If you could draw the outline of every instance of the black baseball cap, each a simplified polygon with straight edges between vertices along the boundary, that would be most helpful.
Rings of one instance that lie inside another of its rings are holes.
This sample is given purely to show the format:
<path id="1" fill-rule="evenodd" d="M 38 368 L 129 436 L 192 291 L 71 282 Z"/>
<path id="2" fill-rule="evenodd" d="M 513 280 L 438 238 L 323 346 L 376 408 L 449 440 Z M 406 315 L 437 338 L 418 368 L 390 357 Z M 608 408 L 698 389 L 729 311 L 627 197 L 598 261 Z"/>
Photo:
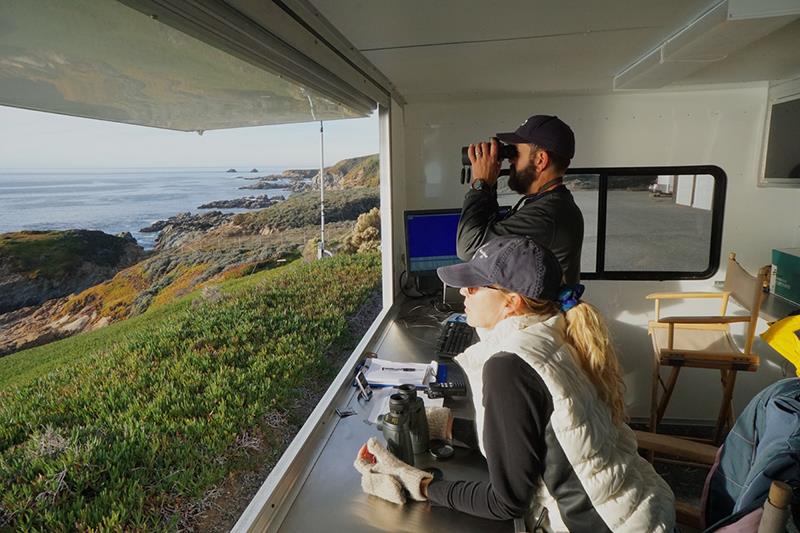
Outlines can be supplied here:
<path id="1" fill-rule="evenodd" d="M 574 158 L 575 148 L 574 133 L 570 127 L 556 116 L 544 115 L 534 115 L 521 124 L 514 133 L 499 133 L 495 135 L 500 141 L 510 144 L 534 144 L 544 149 L 570 159 Z"/>
<path id="2" fill-rule="evenodd" d="M 437 268 L 437 274 L 443 282 L 453 287 L 479 287 L 495 284 L 506 289 L 534 299 L 557 300 L 561 286 L 562 272 L 559 262 L 552 252 L 529 237 L 514 235 L 495 237 L 479 248 L 469 262 Z"/>

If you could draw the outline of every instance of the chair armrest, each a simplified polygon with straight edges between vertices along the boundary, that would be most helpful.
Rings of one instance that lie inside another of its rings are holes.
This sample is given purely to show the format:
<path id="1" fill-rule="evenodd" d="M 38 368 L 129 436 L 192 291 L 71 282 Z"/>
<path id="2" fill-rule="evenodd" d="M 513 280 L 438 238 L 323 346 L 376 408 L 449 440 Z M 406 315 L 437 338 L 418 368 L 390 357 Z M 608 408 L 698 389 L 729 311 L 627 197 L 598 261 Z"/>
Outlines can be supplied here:
<path id="1" fill-rule="evenodd" d="M 699 508 L 686 502 L 676 500 L 675 504 L 676 518 L 676 522 L 693 528 L 701 531 L 705 529 L 704 523 L 701 517 L 701 512 Z"/>
<path id="2" fill-rule="evenodd" d="M 646 299 L 650 300 L 659 299 L 679 299 L 702 298 L 710 299 L 711 298 L 722 298 L 730 295 L 730 291 L 722 291 L 718 292 L 670 292 L 652 293 L 647 295 Z"/>
<path id="3" fill-rule="evenodd" d="M 712 465 L 715 460 L 718 449 L 717 447 L 686 439 L 642 431 L 634 431 L 640 449 L 647 450 L 680 457 L 704 464 Z"/>
<path id="4" fill-rule="evenodd" d="M 671 317 L 663 317 L 658 319 L 657 323 L 674 324 L 722 324 L 746 322 L 750 322 L 752 317 L 746 316 L 673 316 Z"/>

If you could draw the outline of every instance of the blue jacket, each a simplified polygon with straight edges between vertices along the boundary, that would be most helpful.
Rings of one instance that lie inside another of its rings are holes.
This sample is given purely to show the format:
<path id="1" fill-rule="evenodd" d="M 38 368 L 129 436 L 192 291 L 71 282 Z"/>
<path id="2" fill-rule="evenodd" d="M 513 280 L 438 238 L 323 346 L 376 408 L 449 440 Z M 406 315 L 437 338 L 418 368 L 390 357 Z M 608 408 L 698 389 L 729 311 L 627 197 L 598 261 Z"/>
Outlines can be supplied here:
<path id="1" fill-rule="evenodd" d="M 761 506 L 766 499 L 772 480 L 784 481 L 793 486 L 797 495 L 800 488 L 800 378 L 791 378 L 779 381 L 769 386 L 753 398 L 739 417 L 725 441 L 720 454 L 718 468 L 712 473 L 705 509 L 706 525 L 714 524 L 734 514 Z"/>

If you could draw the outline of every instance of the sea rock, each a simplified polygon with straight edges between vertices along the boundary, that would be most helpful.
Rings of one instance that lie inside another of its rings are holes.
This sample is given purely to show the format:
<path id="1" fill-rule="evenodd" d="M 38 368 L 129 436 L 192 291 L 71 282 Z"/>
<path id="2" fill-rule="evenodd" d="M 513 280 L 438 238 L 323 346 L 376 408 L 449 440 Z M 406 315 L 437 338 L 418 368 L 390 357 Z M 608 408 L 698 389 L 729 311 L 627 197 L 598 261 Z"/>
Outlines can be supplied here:
<path id="1" fill-rule="evenodd" d="M 115 235 L 115 236 L 122 239 L 127 242 L 134 244 L 138 244 L 137 241 L 130 232 L 122 232 Z"/>
<path id="2" fill-rule="evenodd" d="M 153 233 L 158 232 L 165 228 L 169 223 L 167 220 L 160 220 L 154 222 L 150 225 L 142 228 L 141 227 L 139 231 L 143 233 Z M 191 215 L 187 211 L 186 215 Z"/>
<path id="3" fill-rule="evenodd" d="M 234 173 L 239 172 L 234 168 L 230 168 L 225 172 L 230 173 Z"/>
<path id="4" fill-rule="evenodd" d="M 251 209 L 259 209 L 268 207 L 286 198 L 282 195 L 271 196 L 265 195 L 241 198 L 236 199 L 215 201 L 200 205 L 198 209 L 242 208 Z"/>
<path id="5" fill-rule="evenodd" d="M 299 181 L 310 181 L 319 173 L 318 169 L 289 169 L 279 174 L 274 174 L 265 176 L 251 177 L 247 177 L 244 179 L 253 180 L 259 180 L 255 186 L 242 187 L 240 188 L 259 189 L 282 188 L 289 188 L 295 183 Z M 268 185 L 268 184 L 280 183 L 280 187 Z"/>
<path id="6" fill-rule="evenodd" d="M 271 181 L 267 181 L 261 180 L 253 184 L 239 187 L 240 190 L 252 190 L 275 189 L 291 189 L 294 184 L 290 184 L 285 182 Z"/>
<path id="7" fill-rule="evenodd" d="M 159 221 L 153 225 L 161 228 L 160 232 L 155 241 L 155 250 L 160 251 L 170 248 L 175 248 L 202 237 L 208 232 L 228 222 L 231 216 L 218 211 L 213 211 L 208 213 L 193 215 L 189 213 L 182 213 L 163 221 Z"/>
<path id="8" fill-rule="evenodd" d="M 258 171 L 258 169 L 254 168 L 250 170 L 250 173 L 257 173 Z"/>

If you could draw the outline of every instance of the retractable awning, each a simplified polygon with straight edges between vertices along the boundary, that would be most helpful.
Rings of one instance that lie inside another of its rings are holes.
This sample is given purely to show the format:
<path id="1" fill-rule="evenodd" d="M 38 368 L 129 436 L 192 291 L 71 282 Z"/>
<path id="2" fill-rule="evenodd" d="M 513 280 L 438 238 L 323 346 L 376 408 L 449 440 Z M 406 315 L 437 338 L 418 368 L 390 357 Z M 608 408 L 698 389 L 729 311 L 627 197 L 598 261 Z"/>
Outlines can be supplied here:
<path id="1" fill-rule="evenodd" d="M 384 94 L 373 85 L 366 91 L 353 88 L 358 73 L 348 73 L 351 79 L 345 81 L 227 3 L 212 1 L 151 1 L 129 0 L 125 2 L 86 0 L 27 0 L 0 3 L 0 105 L 141 125 L 189 131 L 349 118 L 370 115 Z M 263 7 L 276 10 L 276 4 L 265 2 Z M 285 29 L 287 22 L 271 18 Z"/>

